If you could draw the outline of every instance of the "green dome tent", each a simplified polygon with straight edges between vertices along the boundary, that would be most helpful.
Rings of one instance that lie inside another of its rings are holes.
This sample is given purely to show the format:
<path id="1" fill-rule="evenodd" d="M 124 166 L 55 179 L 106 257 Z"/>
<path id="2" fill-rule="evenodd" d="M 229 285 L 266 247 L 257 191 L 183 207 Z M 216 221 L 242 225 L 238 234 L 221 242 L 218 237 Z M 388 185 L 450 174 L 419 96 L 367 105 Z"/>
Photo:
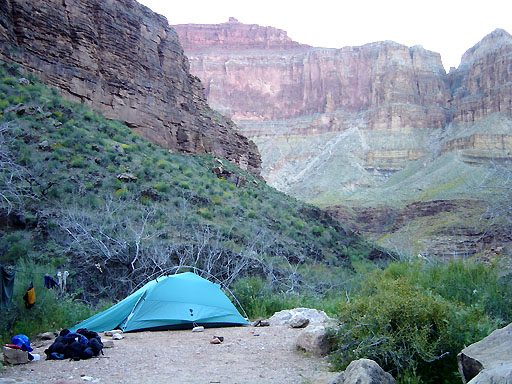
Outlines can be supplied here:
<path id="1" fill-rule="evenodd" d="M 71 328 L 71 332 L 83 328 L 98 332 L 120 328 L 125 332 L 141 330 L 154 330 L 190 328 L 195 325 L 216 326 L 244 325 L 249 323 L 240 314 L 225 294 L 221 291 L 220 286 L 209 281 L 191 272 L 161 277 L 151 281 L 125 299 L 108 309 L 95 315 Z"/>

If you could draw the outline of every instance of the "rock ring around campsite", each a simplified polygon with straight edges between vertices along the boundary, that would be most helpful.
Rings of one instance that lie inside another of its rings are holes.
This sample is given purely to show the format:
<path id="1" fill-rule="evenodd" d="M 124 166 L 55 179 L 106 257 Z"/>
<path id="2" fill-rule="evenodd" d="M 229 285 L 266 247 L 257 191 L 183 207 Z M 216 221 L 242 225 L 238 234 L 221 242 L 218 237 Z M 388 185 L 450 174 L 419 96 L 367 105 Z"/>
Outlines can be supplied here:
<path id="1" fill-rule="evenodd" d="M 123 340 L 114 340 L 114 348 L 104 349 L 103 357 L 77 361 L 43 360 L 20 365 L 6 367 L 1 376 L 6 379 L 11 378 L 24 383 L 50 383 L 73 384 L 84 383 L 83 377 L 93 378 L 90 382 L 113 384 L 150 383 L 208 383 L 212 382 L 227 383 L 276 383 L 281 384 L 306 382 L 323 384 L 325 380 L 317 381 L 317 377 L 325 377 L 328 371 L 326 360 L 317 358 L 296 350 L 295 343 L 303 329 L 293 329 L 286 325 L 279 325 L 262 328 L 246 326 L 215 328 L 205 328 L 204 332 L 195 333 L 190 330 L 154 331 L 133 332 L 125 333 Z M 44 356 L 44 351 L 53 341 L 34 341 L 34 352 Z M 224 336 L 224 341 L 216 346 L 209 341 L 220 335 Z M 112 339 L 100 333 L 102 340 Z M 254 337 L 255 332 L 260 337 Z"/>

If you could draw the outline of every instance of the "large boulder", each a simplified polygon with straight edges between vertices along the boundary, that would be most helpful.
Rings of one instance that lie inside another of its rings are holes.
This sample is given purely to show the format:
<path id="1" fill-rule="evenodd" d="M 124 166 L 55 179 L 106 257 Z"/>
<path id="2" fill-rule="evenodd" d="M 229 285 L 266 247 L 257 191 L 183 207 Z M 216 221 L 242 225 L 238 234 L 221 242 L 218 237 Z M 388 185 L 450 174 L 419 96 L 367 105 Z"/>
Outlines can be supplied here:
<path id="1" fill-rule="evenodd" d="M 396 382 L 394 378 L 388 373 L 383 370 L 375 361 L 367 359 L 361 359 L 351 362 L 345 371 L 340 374 L 332 381 L 328 384 L 395 384 Z"/>
<path id="2" fill-rule="evenodd" d="M 467 347 L 457 356 L 459 369 L 464 384 L 477 384 L 489 383 L 512 384 L 512 323 L 505 327 L 494 331 L 487 337 L 482 340 Z"/>
<path id="3" fill-rule="evenodd" d="M 330 349 L 330 346 L 326 330 L 324 326 L 316 325 L 310 325 L 304 329 L 298 337 L 296 343 L 297 350 L 298 349 L 304 350 L 310 352 L 317 356 L 322 356 L 327 355 Z"/>
<path id="4" fill-rule="evenodd" d="M 299 319 L 308 319 L 308 324 L 315 325 L 326 325 L 335 321 L 324 312 L 316 309 L 304 308 L 296 308 L 289 310 L 284 310 L 276 313 L 270 318 L 268 320 L 271 326 L 280 325 L 290 325 L 293 318 L 293 322 Z"/>

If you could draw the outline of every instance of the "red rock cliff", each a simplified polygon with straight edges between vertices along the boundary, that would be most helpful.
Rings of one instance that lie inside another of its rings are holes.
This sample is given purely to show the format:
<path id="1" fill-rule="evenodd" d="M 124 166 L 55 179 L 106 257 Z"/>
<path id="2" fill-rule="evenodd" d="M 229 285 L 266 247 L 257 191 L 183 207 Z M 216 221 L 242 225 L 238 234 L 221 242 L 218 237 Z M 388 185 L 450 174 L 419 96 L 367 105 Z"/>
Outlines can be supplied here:
<path id="1" fill-rule="evenodd" d="M 202 79 L 210 102 L 236 120 L 264 120 L 285 119 L 315 113 L 331 112 L 341 109 L 352 112 L 359 112 L 389 104 L 411 104 L 423 106 L 435 126 L 445 125 L 446 117 L 440 109 L 450 97 L 444 81 L 445 74 L 439 55 L 416 46 L 411 48 L 392 42 L 373 43 L 360 47 L 348 47 L 341 49 L 330 49 L 314 48 L 294 43 L 284 33 L 268 34 L 269 28 L 230 22 L 218 25 L 176 25 L 176 30 L 191 62 L 191 71 Z M 269 36 L 269 42 L 260 41 L 264 36 Z"/>
<path id="2" fill-rule="evenodd" d="M 175 27 L 189 57 L 192 72 L 202 79 L 210 105 L 233 118 L 248 136 L 257 142 L 263 157 L 263 176 L 274 186 L 306 200 L 330 190 L 349 191 L 370 186 L 414 161 L 427 156 L 433 157 L 452 148 L 477 150 L 477 144 L 461 148 L 462 142 L 486 143 L 510 132 L 500 128 L 493 133 L 499 136 L 484 139 L 458 138 L 456 143 L 439 141 L 450 140 L 441 130 L 449 125 L 472 124 L 497 112 L 509 116 L 512 111 L 511 98 L 512 38 L 506 31 L 496 30 L 464 55 L 461 66 L 447 75 L 443 68 L 440 55 L 417 46 L 411 47 L 388 41 L 338 49 L 315 48 L 292 43 L 285 33 L 268 34 L 273 28 L 230 22 L 217 25 L 179 25 Z M 504 150 L 512 149 L 509 144 L 503 145 Z"/>
<path id="3" fill-rule="evenodd" d="M 497 29 L 465 53 L 462 58 L 459 69 L 450 71 L 449 78 L 452 97 L 449 102 L 452 110 L 452 121 L 459 124 L 472 123 L 493 113 L 499 112 L 512 114 L 512 36 L 503 30 Z"/>
<path id="4" fill-rule="evenodd" d="M 254 143 L 238 133 L 233 123 L 211 109 L 206 102 L 202 85 L 199 79 L 189 73 L 189 64 L 175 32 L 168 24 L 165 18 L 156 14 L 133 0 L 92 0 L 88 1 L 68 0 L 0 0 L 0 55 L 3 59 L 18 62 L 23 69 L 34 73 L 44 82 L 59 89 L 68 98 L 82 102 L 112 118 L 123 120 L 136 132 L 158 144 L 179 152 L 195 154 L 209 153 L 228 159 L 242 168 L 258 173 L 260 169 L 260 156 Z"/>

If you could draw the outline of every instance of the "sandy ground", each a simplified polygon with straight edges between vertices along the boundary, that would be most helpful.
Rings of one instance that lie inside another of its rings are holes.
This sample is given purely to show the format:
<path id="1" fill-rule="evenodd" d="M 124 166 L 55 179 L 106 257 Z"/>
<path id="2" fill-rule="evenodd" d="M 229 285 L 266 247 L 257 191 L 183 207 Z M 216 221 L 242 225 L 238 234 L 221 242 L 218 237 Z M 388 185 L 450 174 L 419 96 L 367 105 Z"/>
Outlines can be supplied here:
<path id="1" fill-rule="evenodd" d="M 124 334 L 125 338 L 121 340 L 115 340 L 113 348 L 104 349 L 104 357 L 78 361 L 64 360 L 65 361 L 45 360 L 44 350 L 53 342 L 33 342 L 34 352 L 40 354 L 42 360 L 20 365 L 6 367 L 0 374 L 0 383 L 44 383 L 73 384 L 90 382 L 99 383 L 152 383 L 219 383 L 223 384 L 236 383 L 323 383 L 329 375 L 326 361 L 306 353 L 295 350 L 295 342 L 302 329 L 292 329 L 287 326 L 253 327 L 238 327 L 207 329 L 203 332 L 194 333 L 189 330 L 182 331 L 141 332 Z M 209 344 L 213 336 L 224 336 L 224 343 L 217 345 Z M 101 334 L 103 341 L 112 339 Z"/>

